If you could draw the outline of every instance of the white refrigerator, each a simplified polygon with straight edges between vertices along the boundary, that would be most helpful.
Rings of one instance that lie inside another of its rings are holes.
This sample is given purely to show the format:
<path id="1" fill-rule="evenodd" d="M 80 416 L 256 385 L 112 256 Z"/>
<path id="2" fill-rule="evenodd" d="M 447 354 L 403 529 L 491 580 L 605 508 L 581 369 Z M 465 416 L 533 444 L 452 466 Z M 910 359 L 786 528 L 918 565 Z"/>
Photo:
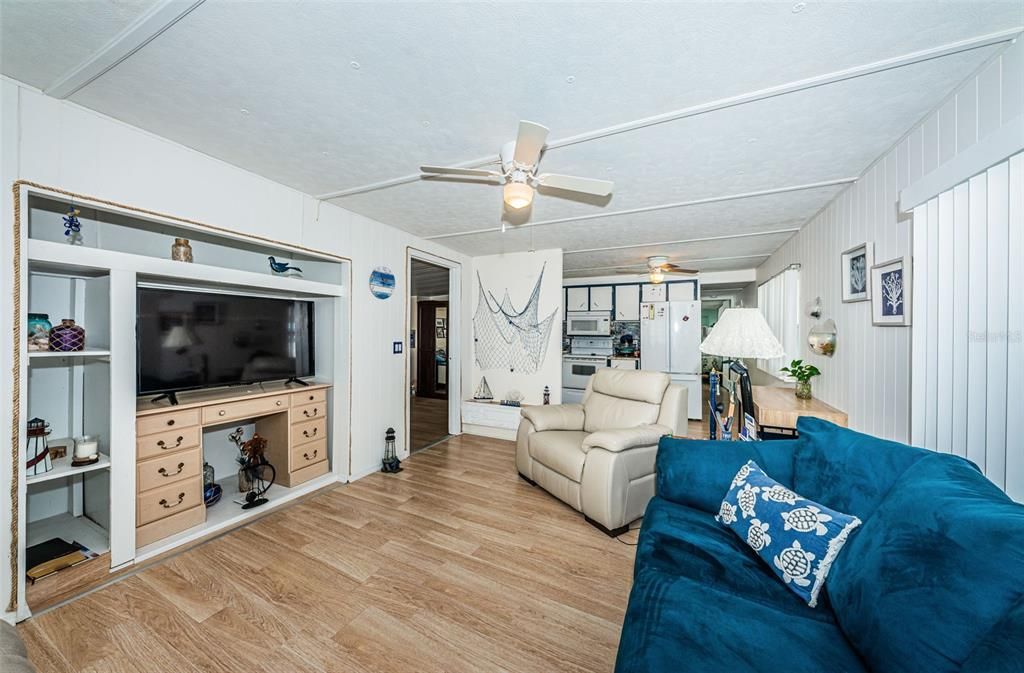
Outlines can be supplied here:
<path id="1" fill-rule="evenodd" d="M 701 303 L 696 301 L 642 303 L 640 314 L 641 329 L 640 340 L 640 369 L 670 373 L 673 383 L 685 386 L 688 390 L 688 418 L 696 420 L 701 419 L 703 407 L 701 377 L 701 358 L 699 348 L 701 340 Z"/>

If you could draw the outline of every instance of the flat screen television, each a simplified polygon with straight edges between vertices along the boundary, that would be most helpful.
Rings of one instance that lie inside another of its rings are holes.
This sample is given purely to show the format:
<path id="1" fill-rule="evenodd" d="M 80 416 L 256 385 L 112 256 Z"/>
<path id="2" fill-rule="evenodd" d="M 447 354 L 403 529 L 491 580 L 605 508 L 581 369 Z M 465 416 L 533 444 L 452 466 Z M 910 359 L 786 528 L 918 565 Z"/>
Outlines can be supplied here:
<path id="1" fill-rule="evenodd" d="M 137 291 L 137 395 L 171 395 L 177 392 L 202 388 L 246 384 L 311 376 L 314 372 L 314 314 L 312 302 L 298 300 L 149 287 L 139 287 Z"/>

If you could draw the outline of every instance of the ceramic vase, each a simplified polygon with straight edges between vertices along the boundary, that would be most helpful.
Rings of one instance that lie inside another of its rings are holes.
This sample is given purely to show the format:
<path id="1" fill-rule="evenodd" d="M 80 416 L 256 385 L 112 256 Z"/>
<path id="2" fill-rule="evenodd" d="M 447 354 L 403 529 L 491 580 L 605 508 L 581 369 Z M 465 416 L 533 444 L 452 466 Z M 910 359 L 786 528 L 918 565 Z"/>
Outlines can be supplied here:
<path id="1" fill-rule="evenodd" d="M 795 394 L 797 398 L 807 400 L 811 399 L 812 396 L 811 385 L 810 381 L 797 381 L 795 389 Z"/>
<path id="2" fill-rule="evenodd" d="M 171 249 L 171 259 L 175 261 L 187 262 L 189 263 L 193 262 L 193 256 L 191 247 L 188 239 L 180 238 L 175 238 L 175 241 Z"/>
<path id="3" fill-rule="evenodd" d="M 63 318 L 60 324 L 50 329 L 49 334 L 49 342 L 48 347 L 50 351 L 67 352 L 82 351 L 85 346 L 85 330 L 80 326 L 76 325 L 74 320 L 69 318 Z"/>

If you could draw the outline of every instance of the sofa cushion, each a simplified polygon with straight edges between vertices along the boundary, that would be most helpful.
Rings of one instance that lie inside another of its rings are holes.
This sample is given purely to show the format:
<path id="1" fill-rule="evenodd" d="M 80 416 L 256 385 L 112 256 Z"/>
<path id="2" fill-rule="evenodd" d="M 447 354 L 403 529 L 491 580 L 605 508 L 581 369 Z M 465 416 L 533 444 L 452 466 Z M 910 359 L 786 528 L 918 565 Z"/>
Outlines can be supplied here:
<path id="1" fill-rule="evenodd" d="M 861 522 L 858 518 L 833 510 L 822 504 L 806 499 L 765 474 L 754 461 L 749 461 L 739 468 L 715 518 L 744 541 L 786 585 L 812 608 L 817 605 L 819 594 L 829 574 L 832 564 L 844 547 L 849 535 Z"/>
<path id="2" fill-rule="evenodd" d="M 902 473 L 916 462 L 932 452 L 856 432 L 813 417 L 799 417 L 797 425 L 799 436 L 794 455 L 792 488 L 805 497 L 866 520 Z"/>
<path id="3" fill-rule="evenodd" d="M 660 440 L 656 463 L 656 490 L 659 496 L 680 504 L 691 506 L 710 513 L 717 513 L 724 493 L 728 490 L 738 467 L 749 460 L 754 460 L 783 485 L 792 486 L 793 470 L 793 452 L 799 440 L 783 440 L 762 442 L 712 441 L 664 437 Z"/>
<path id="4" fill-rule="evenodd" d="M 708 586 L 692 578 L 646 569 L 637 574 L 629 600 L 615 667 L 616 673 L 654 673 L 793 672 L 865 673 L 866 669 L 834 623 L 803 617 Z"/>
<path id="5" fill-rule="evenodd" d="M 586 455 L 581 448 L 583 440 L 588 433 L 581 431 L 556 431 L 535 432 L 530 438 L 529 453 L 532 458 L 552 470 L 576 482 L 581 482 Z"/>
<path id="6" fill-rule="evenodd" d="M 731 594 L 805 618 L 834 622 L 831 611 L 826 609 L 812 609 L 779 581 L 745 543 L 728 530 L 720 526 L 709 513 L 676 504 L 655 496 L 646 510 L 637 549 L 634 574 L 647 569 L 683 576 L 727 594 Z"/>
<path id="7" fill-rule="evenodd" d="M 892 672 L 928 671 L 932 673 L 956 671 L 985 643 L 1005 653 L 1024 650 L 1024 629 L 1008 635 L 1011 644 L 993 642 L 993 634 L 1022 619 L 1014 614 L 1024 598 L 1024 505 L 1013 502 L 970 463 L 956 456 L 929 452 L 901 475 L 837 561 L 828 589 L 839 624 L 870 666 Z M 1004 667 L 976 665 L 974 670 L 998 671 L 1010 670 L 1004 657 Z"/>

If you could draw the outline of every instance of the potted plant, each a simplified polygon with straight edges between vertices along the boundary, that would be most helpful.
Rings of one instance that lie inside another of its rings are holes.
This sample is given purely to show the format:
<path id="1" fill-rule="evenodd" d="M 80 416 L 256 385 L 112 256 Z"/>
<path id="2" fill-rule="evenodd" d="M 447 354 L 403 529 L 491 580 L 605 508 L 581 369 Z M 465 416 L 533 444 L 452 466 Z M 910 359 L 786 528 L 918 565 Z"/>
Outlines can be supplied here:
<path id="1" fill-rule="evenodd" d="M 788 367 L 782 367 L 781 371 L 792 377 L 797 381 L 795 389 L 795 394 L 797 398 L 804 399 L 811 399 L 811 378 L 822 374 L 815 365 L 804 364 L 802 360 L 793 360 Z"/>

